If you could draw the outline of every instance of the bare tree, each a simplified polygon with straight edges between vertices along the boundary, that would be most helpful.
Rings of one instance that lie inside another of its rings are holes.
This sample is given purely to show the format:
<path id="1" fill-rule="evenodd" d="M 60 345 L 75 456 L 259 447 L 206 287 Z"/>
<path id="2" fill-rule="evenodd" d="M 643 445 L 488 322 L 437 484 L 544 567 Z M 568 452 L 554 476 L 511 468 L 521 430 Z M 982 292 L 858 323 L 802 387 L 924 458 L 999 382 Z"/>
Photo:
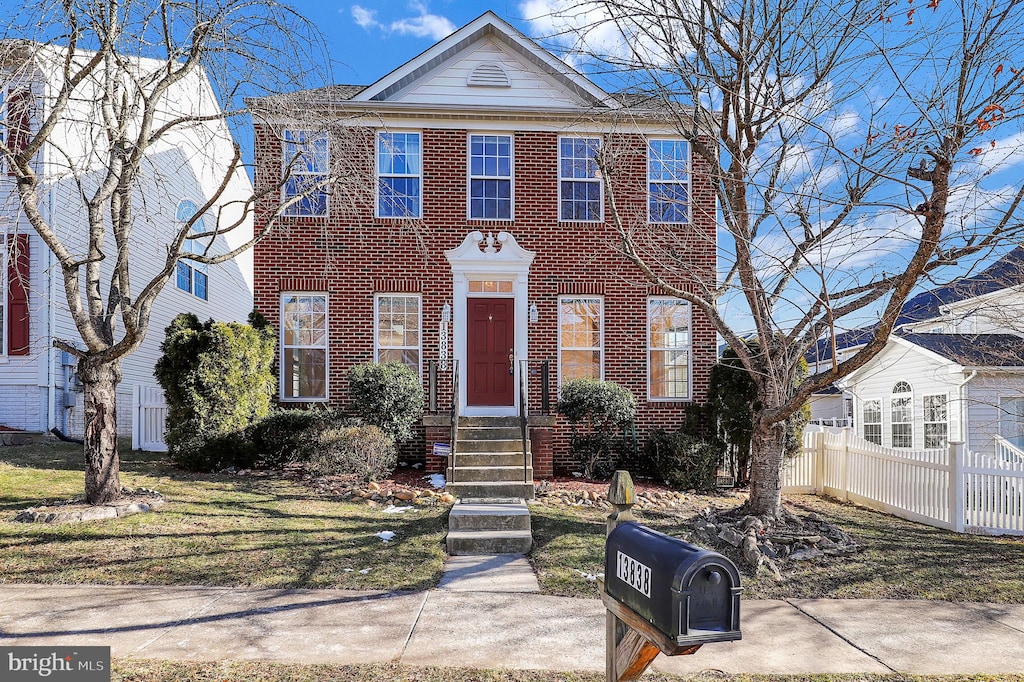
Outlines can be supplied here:
<path id="1" fill-rule="evenodd" d="M 290 8 L 271 0 L 65 0 L 26 7 L 8 20 L 0 55 L 9 87 L 8 110 L 17 100 L 30 114 L 11 117 L 0 150 L 15 184 L 20 210 L 53 255 L 62 277 L 67 308 L 81 341 L 55 341 L 55 345 L 78 357 L 78 373 L 84 389 L 86 498 L 91 503 L 107 502 L 120 494 L 116 417 L 116 387 L 122 376 L 121 361 L 144 342 L 154 302 L 181 262 L 214 265 L 235 258 L 277 225 L 291 207 L 344 180 L 345 171 L 332 168 L 303 182 L 289 201 L 275 202 L 261 234 L 252 235 L 252 215 L 263 197 L 279 192 L 312 153 L 301 145 L 257 192 L 239 196 L 234 180 L 246 171 L 238 145 L 224 158 L 210 158 L 213 136 L 228 137 L 229 124 L 246 125 L 242 95 L 267 96 L 317 84 L 327 63 L 317 30 Z M 210 191 L 189 215 L 167 216 L 158 197 L 197 164 Z M 75 221 L 57 225 L 51 212 L 43 209 L 55 194 Z M 170 170 L 156 158 L 176 149 L 179 166 Z M 157 267 L 146 267 L 140 255 L 158 248 Z"/>
<path id="2" fill-rule="evenodd" d="M 719 205 L 719 278 L 710 282 L 688 255 L 696 233 L 696 220 L 665 223 L 617 209 L 615 193 L 616 152 L 608 148 L 602 160 L 620 249 L 654 284 L 704 310 L 755 382 L 760 406 L 753 428 L 750 511 L 772 520 L 779 517 L 785 421 L 817 391 L 865 364 L 884 347 L 904 301 L 919 286 L 1021 238 L 1021 183 L 1004 172 L 1021 154 L 1021 130 L 1024 3 L 1014 0 L 934 0 L 925 4 L 845 0 L 766 3 L 753 0 L 595 0 L 582 3 L 550 2 L 554 13 L 545 17 L 554 38 L 575 51 L 576 58 L 624 79 L 634 101 L 646 97 L 651 108 L 673 118 L 677 131 L 691 141 L 694 168 L 707 168 Z M 799 358 L 820 339 L 860 326 L 873 326 L 875 336 L 854 355 L 803 379 L 798 379 Z M 663 203 L 675 199 L 665 194 L 650 201 Z M 678 286 L 689 278 L 695 287 Z"/>

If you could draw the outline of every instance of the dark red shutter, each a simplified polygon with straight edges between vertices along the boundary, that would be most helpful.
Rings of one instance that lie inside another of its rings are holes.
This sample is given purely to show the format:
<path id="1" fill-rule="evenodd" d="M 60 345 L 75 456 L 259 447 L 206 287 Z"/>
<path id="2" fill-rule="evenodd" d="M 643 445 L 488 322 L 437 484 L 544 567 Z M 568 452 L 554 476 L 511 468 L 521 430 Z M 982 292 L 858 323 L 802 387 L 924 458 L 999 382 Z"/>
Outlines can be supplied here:
<path id="1" fill-rule="evenodd" d="M 8 235 L 8 293 L 7 300 L 8 342 L 7 346 L 9 355 L 27 355 L 29 351 L 29 328 L 30 314 L 28 297 L 30 269 L 29 242 L 27 233 L 26 234 Z"/>
<path id="2" fill-rule="evenodd" d="M 26 89 L 11 89 L 8 94 L 7 107 L 7 120 L 8 146 L 14 154 L 23 151 L 27 146 L 31 130 L 31 107 L 32 103 L 31 92 Z M 9 167 L 7 175 L 14 175 L 14 169 Z"/>

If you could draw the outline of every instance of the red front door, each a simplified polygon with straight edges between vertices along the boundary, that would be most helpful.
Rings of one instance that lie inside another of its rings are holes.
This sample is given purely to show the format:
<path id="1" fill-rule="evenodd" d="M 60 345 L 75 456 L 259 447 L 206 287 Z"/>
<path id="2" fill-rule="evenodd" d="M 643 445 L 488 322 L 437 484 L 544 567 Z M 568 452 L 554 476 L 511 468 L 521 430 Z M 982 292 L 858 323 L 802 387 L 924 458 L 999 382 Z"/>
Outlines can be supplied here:
<path id="1" fill-rule="evenodd" d="M 511 371 L 510 355 L 514 346 L 514 298 L 469 298 L 467 302 L 468 341 L 467 346 L 468 367 L 467 386 L 467 404 L 473 406 L 514 406 L 514 377 Z"/>

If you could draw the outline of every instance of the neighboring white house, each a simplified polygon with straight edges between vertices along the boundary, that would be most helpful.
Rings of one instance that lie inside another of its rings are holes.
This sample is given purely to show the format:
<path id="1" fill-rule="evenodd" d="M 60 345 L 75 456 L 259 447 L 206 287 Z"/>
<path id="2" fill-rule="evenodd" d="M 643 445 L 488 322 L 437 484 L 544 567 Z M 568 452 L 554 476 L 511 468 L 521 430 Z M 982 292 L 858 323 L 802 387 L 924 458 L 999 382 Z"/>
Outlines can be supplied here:
<path id="1" fill-rule="evenodd" d="M 823 424 L 852 425 L 859 437 L 889 447 L 915 449 L 944 447 L 950 440 L 965 442 L 967 449 L 988 455 L 1024 457 L 1024 248 L 1019 247 L 979 274 L 918 295 L 905 304 L 893 335 L 883 350 L 867 364 L 811 400 L 812 420 Z M 870 329 L 837 338 L 836 355 L 840 360 L 860 347 L 870 336 Z M 831 362 L 831 343 L 824 342 L 812 360 L 821 363 Z"/>
<path id="2" fill-rule="evenodd" d="M 83 433 L 81 399 L 73 358 L 53 348 L 53 338 L 78 341 L 78 333 L 68 313 L 61 274 L 52 254 L 32 229 L 21 212 L 12 177 L 0 172 L 0 241 L 0 400 L 0 425 L 39 433 L 56 428 L 71 436 Z M 225 122 L 217 119 L 198 122 L 171 134 L 148 155 L 134 200 L 135 225 L 129 250 L 133 286 L 140 287 L 159 271 L 175 228 L 209 200 L 223 180 L 233 154 L 233 139 Z M 191 311 L 201 319 L 244 320 L 253 307 L 251 251 L 225 264 L 210 267 L 181 264 L 154 304 L 145 343 L 123 361 L 123 380 L 118 389 L 118 429 L 121 434 L 131 433 L 133 388 L 156 385 L 153 370 L 166 327 L 177 313 Z M 102 165 L 95 104 L 86 96 L 76 100 L 36 160 L 36 169 L 47 185 L 42 197 L 42 211 L 72 250 L 82 251 L 85 240 L 83 209 L 76 178 L 87 187 L 97 179 Z M 61 52 L 54 47 L 34 51 L 30 68 L 23 63 L 0 71 L 2 135 L 14 145 L 21 129 L 38 126 L 56 92 Z M 187 77 L 173 87 L 165 113 L 166 117 L 189 113 L 206 118 L 220 111 L 207 76 L 200 73 Z M 229 179 L 228 189 L 204 219 L 223 209 L 228 217 L 242 215 L 230 202 L 244 201 L 253 191 L 246 172 L 239 170 Z M 224 252 L 252 237 L 251 218 L 235 231 L 217 237 L 211 253 Z M 161 62 L 139 59 L 138 69 L 155 69 Z M 86 58 L 89 53 L 77 52 L 76 59 Z"/>

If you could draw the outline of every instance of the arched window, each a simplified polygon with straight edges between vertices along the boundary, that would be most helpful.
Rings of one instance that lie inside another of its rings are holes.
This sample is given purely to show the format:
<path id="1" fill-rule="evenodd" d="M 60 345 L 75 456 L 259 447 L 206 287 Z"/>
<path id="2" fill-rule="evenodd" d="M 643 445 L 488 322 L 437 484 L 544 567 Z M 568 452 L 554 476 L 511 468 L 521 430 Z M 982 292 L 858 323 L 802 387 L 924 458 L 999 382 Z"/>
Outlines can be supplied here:
<path id="1" fill-rule="evenodd" d="M 899 381 L 893 386 L 891 400 L 891 424 L 892 448 L 913 448 L 913 397 L 911 385 L 904 381 Z"/>
<path id="2" fill-rule="evenodd" d="M 176 277 L 176 287 L 190 293 L 203 300 L 208 300 L 208 265 L 184 259 L 177 262 Z M 198 206 L 192 201 L 187 199 L 179 202 L 176 213 L 176 229 L 180 229 L 198 212 Z M 202 240 L 194 239 L 186 239 L 181 248 L 181 253 L 203 254 L 208 246 Z M 207 231 L 203 217 L 199 216 L 193 223 L 190 229 L 190 234 L 200 234 Z"/>

